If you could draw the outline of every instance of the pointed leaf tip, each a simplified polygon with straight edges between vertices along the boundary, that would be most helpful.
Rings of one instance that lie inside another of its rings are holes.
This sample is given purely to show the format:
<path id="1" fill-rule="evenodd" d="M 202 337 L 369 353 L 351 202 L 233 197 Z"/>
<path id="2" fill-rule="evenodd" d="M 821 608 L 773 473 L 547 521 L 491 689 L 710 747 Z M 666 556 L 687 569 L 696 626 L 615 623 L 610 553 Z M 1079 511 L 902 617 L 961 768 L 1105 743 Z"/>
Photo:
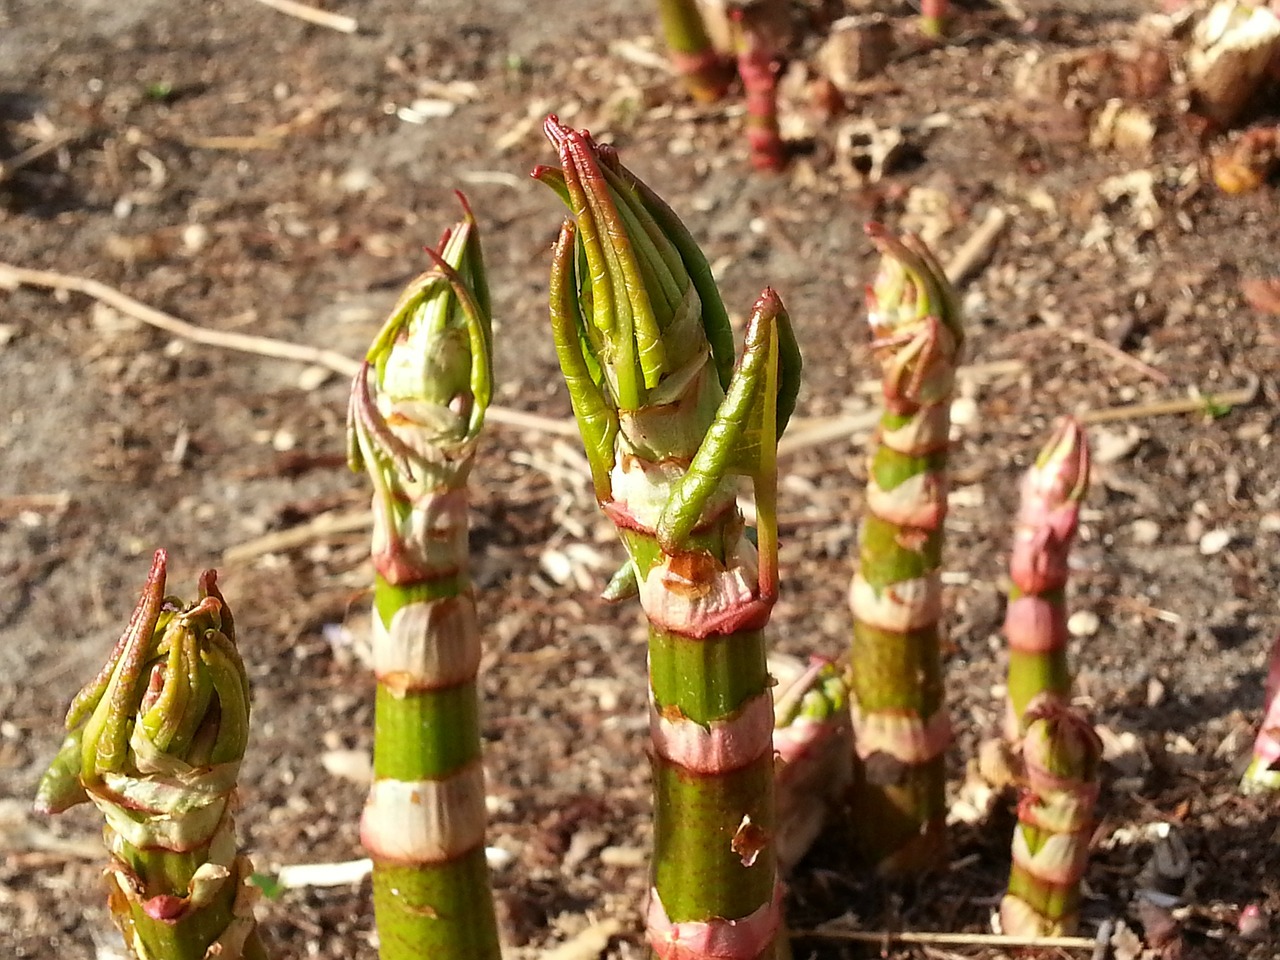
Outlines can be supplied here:
<path id="1" fill-rule="evenodd" d="M 1053 499 L 1065 502 L 1079 502 L 1086 494 L 1090 477 L 1091 461 L 1085 428 L 1072 416 L 1064 416 L 1056 422 L 1050 438 L 1038 455 L 1033 468 L 1037 475 L 1036 489 L 1053 495 Z"/>

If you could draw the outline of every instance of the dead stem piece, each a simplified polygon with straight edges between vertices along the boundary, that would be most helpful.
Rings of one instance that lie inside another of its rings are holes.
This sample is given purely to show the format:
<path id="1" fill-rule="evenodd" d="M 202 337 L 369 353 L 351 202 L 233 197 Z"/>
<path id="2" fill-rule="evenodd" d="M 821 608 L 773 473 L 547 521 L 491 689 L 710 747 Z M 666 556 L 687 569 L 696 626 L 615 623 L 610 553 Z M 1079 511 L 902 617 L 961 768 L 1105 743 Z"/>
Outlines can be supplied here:
<path id="1" fill-rule="evenodd" d="M 307 522 L 285 530 L 272 532 L 244 543 L 229 548 L 223 553 L 222 564 L 229 567 L 245 563 L 267 554 L 284 552 L 302 547 L 319 540 L 369 530 L 373 521 L 371 510 L 359 510 L 350 512 L 321 514 Z"/>
<path id="2" fill-rule="evenodd" d="M 1024 332 L 1030 335 L 1040 335 L 1051 334 L 1063 336 L 1075 343 L 1103 352 L 1147 378 L 1164 385 L 1171 383 L 1171 378 L 1161 370 L 1135 357 L 1106 340 L 1086 331 L 1068 327 L 1042 327 Z"/>
<path id="3" fill-rule="evenodd" d="M 219 150 L 237 152 L 257 150 L 271 150 L 280 148 L 287 137 L 313 123 L 327 114 L 342 102 L 342 94 L 331 93 L 299 111 L 294 117 L 264 130 L 250 134 L 214 135 L 198 135 L 179 132 L 177 138 L 183 145 L 195 149 Z"/>
<path id="4" fill-rule="evenodd" d="M 359 26 L 355 18 L 331 13 L 291 0 L 259 0 L 257 1 L 280 12 L 312 24 L 349 34 L 357 33 Z"/>
<path id="5" fill-rule="evenodd" d="M 969 946 L 989 946 L 999 948 L 1047 948 L 1093 950 L 1097 942 L 1094 938 L 1071 936 L 1034 938 L 1010 937 L 995 934 L 930 932 L 861 931 L 825 927 L 805 930 L 791 930 L 791 939 L 825 939 L 880 944 L 884 945 L 897 944 Z"/>
<path id="6" fill-rule="evenodd" d="M 359 370 L 361 362 L 335 351 L 260 336 L 211 330 L 190 323 L 142 303 L 107 285 L 93 279 L 49 271 L 36 270 L 0 263 L 0 289 L 14 289 L 23 286 L 80 293 L 107 305 L 126 315 L 191 342 L 265 356 L 321 366 L 349 379 Z M 560 436 L 577 436 L 577 430 L 573 422 L 490 405 L 487 414 L 488 422 Z"/>
<path id="7" fill-rule="evenodd" d="M 779 441 L 778 456 L 784 458 L 809 448 L 838 440 L 845 441 L 850 435 L 872 430 L 880 415 L 879 410 L 866 410 L 833 417 L 794 418 L 792 430 Z M 1027 368 L 1021 360 L 1004 360 L 959 367 L 956 373 L 959 382 L 983 383 L 1005 376 L 1020 374 Z M 860 393 L 879 393 L 882 381 L 869 379 L 856 384 L 854 389 Z"/>
<path id="8" fill-rule="evenodd" d="M 810 448 L 824 445 L 837 441 L 847 441 L 851 434 L 869 431 L 874 428 L 880 417 L 880 411 L 872 409 L 830 419 L 791 433 L 779 441 L 777 454 L 780 459 Z"/>
<path id="9" fill-rule="evenodd" d="M 32 145 L 6 161 L 0 162 L 0 183 L 4 182 L 17 171 L 29 165 L 42 157 L 66 145 L 81 136 L 81 131 L 65 131 L 54 135 L 48 139 Z"/>
<path id="10" fill-rule="evenodd" d="M 992 207 L 986 214 L 982 222 L 965 242 L 954 254 L 945 267 L 945 273 L 951 284 L 959 286 L 968 280 L 989 261 L 994 253 L 994 244 L 998 240 L 1008 221 L 1008 212 L 1000 207 Z"/>
<path id="11" fill-rule="evenodd" d="M 11 519 L 25 513 L 44 514 L 63 514 L 72 504 L 70 493 L 63 491 L 57 493 L 45 494 L 19 494 L 0 497 L 0 520 Z"/>
<path id="12" fill-rule="evenodd" d="M 1155 416 L 1202 412 L 1214 407 L 1232 407 L 1251 404 L 1257 396 L 1260 382 L 1256 374 L 1250 371 L 1246 373 L 1247 382 L 1245 386 L 1228 391 L 1185 398 L 1175 398 L 1082 412 L 1076 416 L 1082 423 L 1091 424 L 1120 421 Z"/>

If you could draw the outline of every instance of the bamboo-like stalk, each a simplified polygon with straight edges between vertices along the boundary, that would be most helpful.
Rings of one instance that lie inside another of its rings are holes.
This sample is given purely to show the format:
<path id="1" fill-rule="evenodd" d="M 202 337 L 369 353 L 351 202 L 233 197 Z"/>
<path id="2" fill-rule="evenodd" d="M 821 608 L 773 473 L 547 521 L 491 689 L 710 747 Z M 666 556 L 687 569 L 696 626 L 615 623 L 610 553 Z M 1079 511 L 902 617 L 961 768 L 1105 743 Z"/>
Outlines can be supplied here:
<path id="1" fill-rule="evenodd" d="M 1022 718 L 1030 702 L 1045 692 L 1065 701 L 1070 697 L 1071 676 L 1066 659 L 1068 638 L 1065 590 L 1068 579 L 1068 555 L 1077 530 L 1080 507 L 1087 490 L 1091 465 L 1084 428 L 1073 417 L 1062 418 L 1023 481 L 1010 564 L 1011 588 L 1004 626 L 1009 645 L 1008 704 L 1005 727 L 1007 740 L 1018 742 L 1026 732 Z"/>
<path id="2" fill-rule="evenodd" d="M 1008 891 L 1000 906 L 1001 932 L 1012 937 L 1055 937 L 1073 934 L 1078 920 L 1079 884 L 1087 865 L 1089 842 L 1094 828 L 1093 813 L 1099 790 L 1098 771 L 1101 760 L 1101 741 L 1085 717 L 1052 694 L 1042 694 L 1029 706 L 1022 752 L 1026 784 L 1019 806 L 1012 851 L 1012 865 Z"/>
<path id="3" fill-rule="evenodd" d="M 742 354 L 735 362 L 732 332 L 705 259 L 673 212 L 619 162 L 615 153 L 551 118 L 545 130 L 560 154 L 561 167 L 534 171 L 565 200 L 571 211 L 555 248 L 551 280 L 551 318 L 557 352 L 592 470 L 596 496 L 624 542 L 650 629 L 649 655 L 655 813 L 655 847 L 647 922 L 649 945 L 662 960 L 778 957 L 781 888 L 777 880 L 774 843 L 773 719 L 763 635 L 777 591 L 776 442 L 794 404 L 800 361 L 786 313 L 774 292 L 766 289 L 751 313 Z M 756 497 L 758 548 L 748 539 L 735 497 L 735 474 L 750 477 Z"/>
<path id="4" fill-rule="evenodd" d="M 257 891 L 247 882 L 252 870 L 247 858 L 237 856 L 232 813 L 236 782 L 249 734 L 249 684 L 237 647 L 232 615 L 217 587 L 215 571 L 206 571 L 199 580 L 199 600 L 193 605 L 165 595 L 167 553 L 157 550 L 142 597 L 104 668 L 76 696 L 65 720 L 69 734 L 39 787 L 36 810 L 53 815 L 88 799 L 105 815 L 104 837 L 111 859 L 106 872 L 111 912 L 135 960 L 263 960 L 265 953 L 252 914 Z"/>
<path id="5" fill-rule="evenodd" d="M 873 223 L 866 230 L 882 255 L 881 267 L 867 294 L 873 351 L 882 368 L 885 409 L 871 453 L 865 511 L 859 538 L 859 559 L 849 595 L 854 619 L 851 705 L 858 759 L 852 793 L 854 826 L 867 857 L 882 876 L 913 875 L 938 864 L 945 850 L 944 754 L 951 735 L 944 697 L 939 640 L 941 550 L 947 502 L 947 459 L 953 384 L 963 339 L 958 302 L 937 259 L 918 238 L 896 239 Z"/>
<path id="6" fill-rule="evenodd" d="M 941 39 L 946 35 L 949 18 L 949 0 L 921 0 L 920 30 L 925 36 L 935 39 Z"/>
<path id="7" fill-rule="evenodd" d="M 1247 794 L 1265 794 L 1280 790 L 1280 636 L 1276 637 L 1271 650 L 1268 673 L 1265 684 L 1265 712 L 1254 743 L 1252 758 L 1241 780 L 1241 790 Z"/>
<path id="8" fill-rule="evenodd" d="M 373 563 L 376 575 L 373 609 L 373 656 L 377 682 L 375 724 L 375 779 L 362 816 L 361 839 L 372 858 L 375 912 L 382 960 L 497 960 L 499 941 L 484 849 L 486 817 L 476 673 L 480 657 L 475 601 L 468 576 L 467 481 L 491 392 L 491 329 L 489 295 L 475 221 L 463 198 L 466 215 L 430 253 L 435 265 L 409 284 L 371 348 L 353 386 L 350 413 L 350 457 L 353 468 L 367 470 L 374 487 Z"/>
<path id="9" fill-rule="evenodd" d="M 751 163 L 757 170 L 775 172 L 783 171 L 787 162 L 786 148 L 781 138 L 778 117 L 778 62 L 769 24 L 769 11 L 758 3 L 740 3 L 732 8 L 732 18 L 736 29 L 737 63 L 746 99 L 746 124 Z"/>
<path id="10" fill-rule="evenodd" d="M 665 40 L 673 66 L 682 79 L 690 95 L 699 102 L 712 103 L 724 97 L 733 79 L 733 68 L 730 61 L 714 44 L 696 0 L 657 0 L 660 20 Z"/>

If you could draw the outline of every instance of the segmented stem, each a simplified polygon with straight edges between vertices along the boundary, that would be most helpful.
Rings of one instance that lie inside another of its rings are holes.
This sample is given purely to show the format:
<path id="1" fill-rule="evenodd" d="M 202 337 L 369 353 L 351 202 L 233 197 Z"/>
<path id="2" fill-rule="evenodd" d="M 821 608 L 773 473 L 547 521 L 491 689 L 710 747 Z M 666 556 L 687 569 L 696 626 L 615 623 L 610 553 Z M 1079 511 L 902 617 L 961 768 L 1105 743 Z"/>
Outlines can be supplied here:
<path id="1" fill-rule="evenodd" d="M 730 378 L 721 379 L 721 363 L 733 356 L 725 314 L 703 258 L 675 216 L 609 152 L 551 117 L 545 129 L 561 155 L 562 169 L 534 171 L 564 198 L 575 218 L 565 223 L 553 254 L 551 316 L 556 348 L 591 466 L 597 497 L 624 541 L 630 568 L 610 586 L 615 597 L 636 591 L 648 619 L 656 847 L 647 924 L 651 949 L 662 959 L 774 958 L 780 923 L 780 888 L 775 864 L 772 731 L 773 718 L 762 634 L 777 593 L 776 444 L 798 387 L 799 358 L 787 317 L 775 293 L 766 289 L 752 311 L 741 356 Z M 734 473 L 750 477 L 756 494 L 759 550 L 746 535 L 735 497 Z"/>
<path id="2" fill-rule="evenodd" d="M 947 502 L 946 469 L 952 388 L 963 336 L 955 296 L 933 254 L 917 238 L 894 239 L 874 223 L 866 231 L 883 255 L 879 276 L 868 290 L 868 318 L 873 336 L 873 350 L 882 367 L 885 408 L 870 459 L 864 519 L 860 530 L 858 562 L 849 597 L 854 618 L 851 705 L 858 759 L 853 792 L 855 827 L 867 856 L 883 876 L 917 873 L 939 863 L 945 847 L 944 752 L 951 736 L 944 701 L 939 639 L 941 550 Z"/>
<path id="3" fill-rule="evenodd" d="M 925 36 L 939 40 L 945 36 L 949 20 L 949 0 L 921 0 L 921 8 L 920 25 L 921 31 Z"/>
<path id="4" fill-rule="evenodd" d="M 736 29 L 738 73 L 741 77 L 746 98 L 746 124 L 751 163 L 758 171 L 781 172 L 787 164 L 787 152 L 780 134 L 778 115 L 778 63 L 772 39 L 761 11 L 752 3 L 733 8 L 733 17 Z"/>
<path id="5" fill-rule="evenodd" d="M 1066 702 L 1070 695 L 1071 676 L 1067 662 L 1067 612 L 1065 600 L 1070 547 L 1077 531 L 1079 511 L 1089 483 L 1090 460 L 1084 429 L 1073 418 L 1063 418 L 1024 478 L 1010 564 L 1011 589 L 1004 627 L 1009 644 L 1008 705 L 1005 728 L 1008 740 L 1018 742 L 1026 731 L 1022 718 L 1028 705 L 1040 694 L 1051 694 Z"/>
<path id="6" fill-rule="evenodd" d="M 409 285 L 374 344 L 353 386 L 351 407 L 352 463 L 367 470 L 374 484 L 373 560 L 376 573 L 373 609 L 373 655 L 377 684 L 375 720 L 375 778 L 361 820 L 361 841 L 372 856 L 375 912 L 382 960 L 482 960 L 500 957 L 497 929 L 484 848 L 486 818 L 477 681 L 480 650 L 475 600 L 468 576 L 468 503 L 466 482 L 491 391 L 489 299 L 474 221 L 468 208 L 466 219 L 447 233 L 438 251 L 428 251 L 436 264 Z"/>

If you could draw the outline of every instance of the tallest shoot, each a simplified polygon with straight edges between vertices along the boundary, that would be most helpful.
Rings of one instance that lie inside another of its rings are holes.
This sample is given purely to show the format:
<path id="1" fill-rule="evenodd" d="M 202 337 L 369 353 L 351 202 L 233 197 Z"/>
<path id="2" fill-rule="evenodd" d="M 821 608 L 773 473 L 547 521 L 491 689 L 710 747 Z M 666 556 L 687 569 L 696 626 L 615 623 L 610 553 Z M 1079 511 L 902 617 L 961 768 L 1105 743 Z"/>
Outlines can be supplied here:
<path id="1" fill-rule="evenodd" d="M 621 536 L 648 621 L 652 750 L 655 799 L 655 848 L 647 923 L 650 947 L 661 960 L 771 960 L 776 957 L 781 915 L 774 838 L 772 710 L 763 634 L 777 591 L 776 444 L 798 387 L 799 357 L 786 313 L 771 289 L 762 294 L 747 325 L 744 353 L 735 360 L 732 331 L 705 259 L 672 211 L 620 163 L 612 151 L 550 117 L 545 130 L 558 149 L 562 166 L 534 171 L 572 211 L 556 245 L 551 280 L 551 316 L 556 348 L 592 471 L 596 497 Z M 735 498 L 737 477 L 750 478 L 757 503 L 757 547 L 747 535 Z"/>

